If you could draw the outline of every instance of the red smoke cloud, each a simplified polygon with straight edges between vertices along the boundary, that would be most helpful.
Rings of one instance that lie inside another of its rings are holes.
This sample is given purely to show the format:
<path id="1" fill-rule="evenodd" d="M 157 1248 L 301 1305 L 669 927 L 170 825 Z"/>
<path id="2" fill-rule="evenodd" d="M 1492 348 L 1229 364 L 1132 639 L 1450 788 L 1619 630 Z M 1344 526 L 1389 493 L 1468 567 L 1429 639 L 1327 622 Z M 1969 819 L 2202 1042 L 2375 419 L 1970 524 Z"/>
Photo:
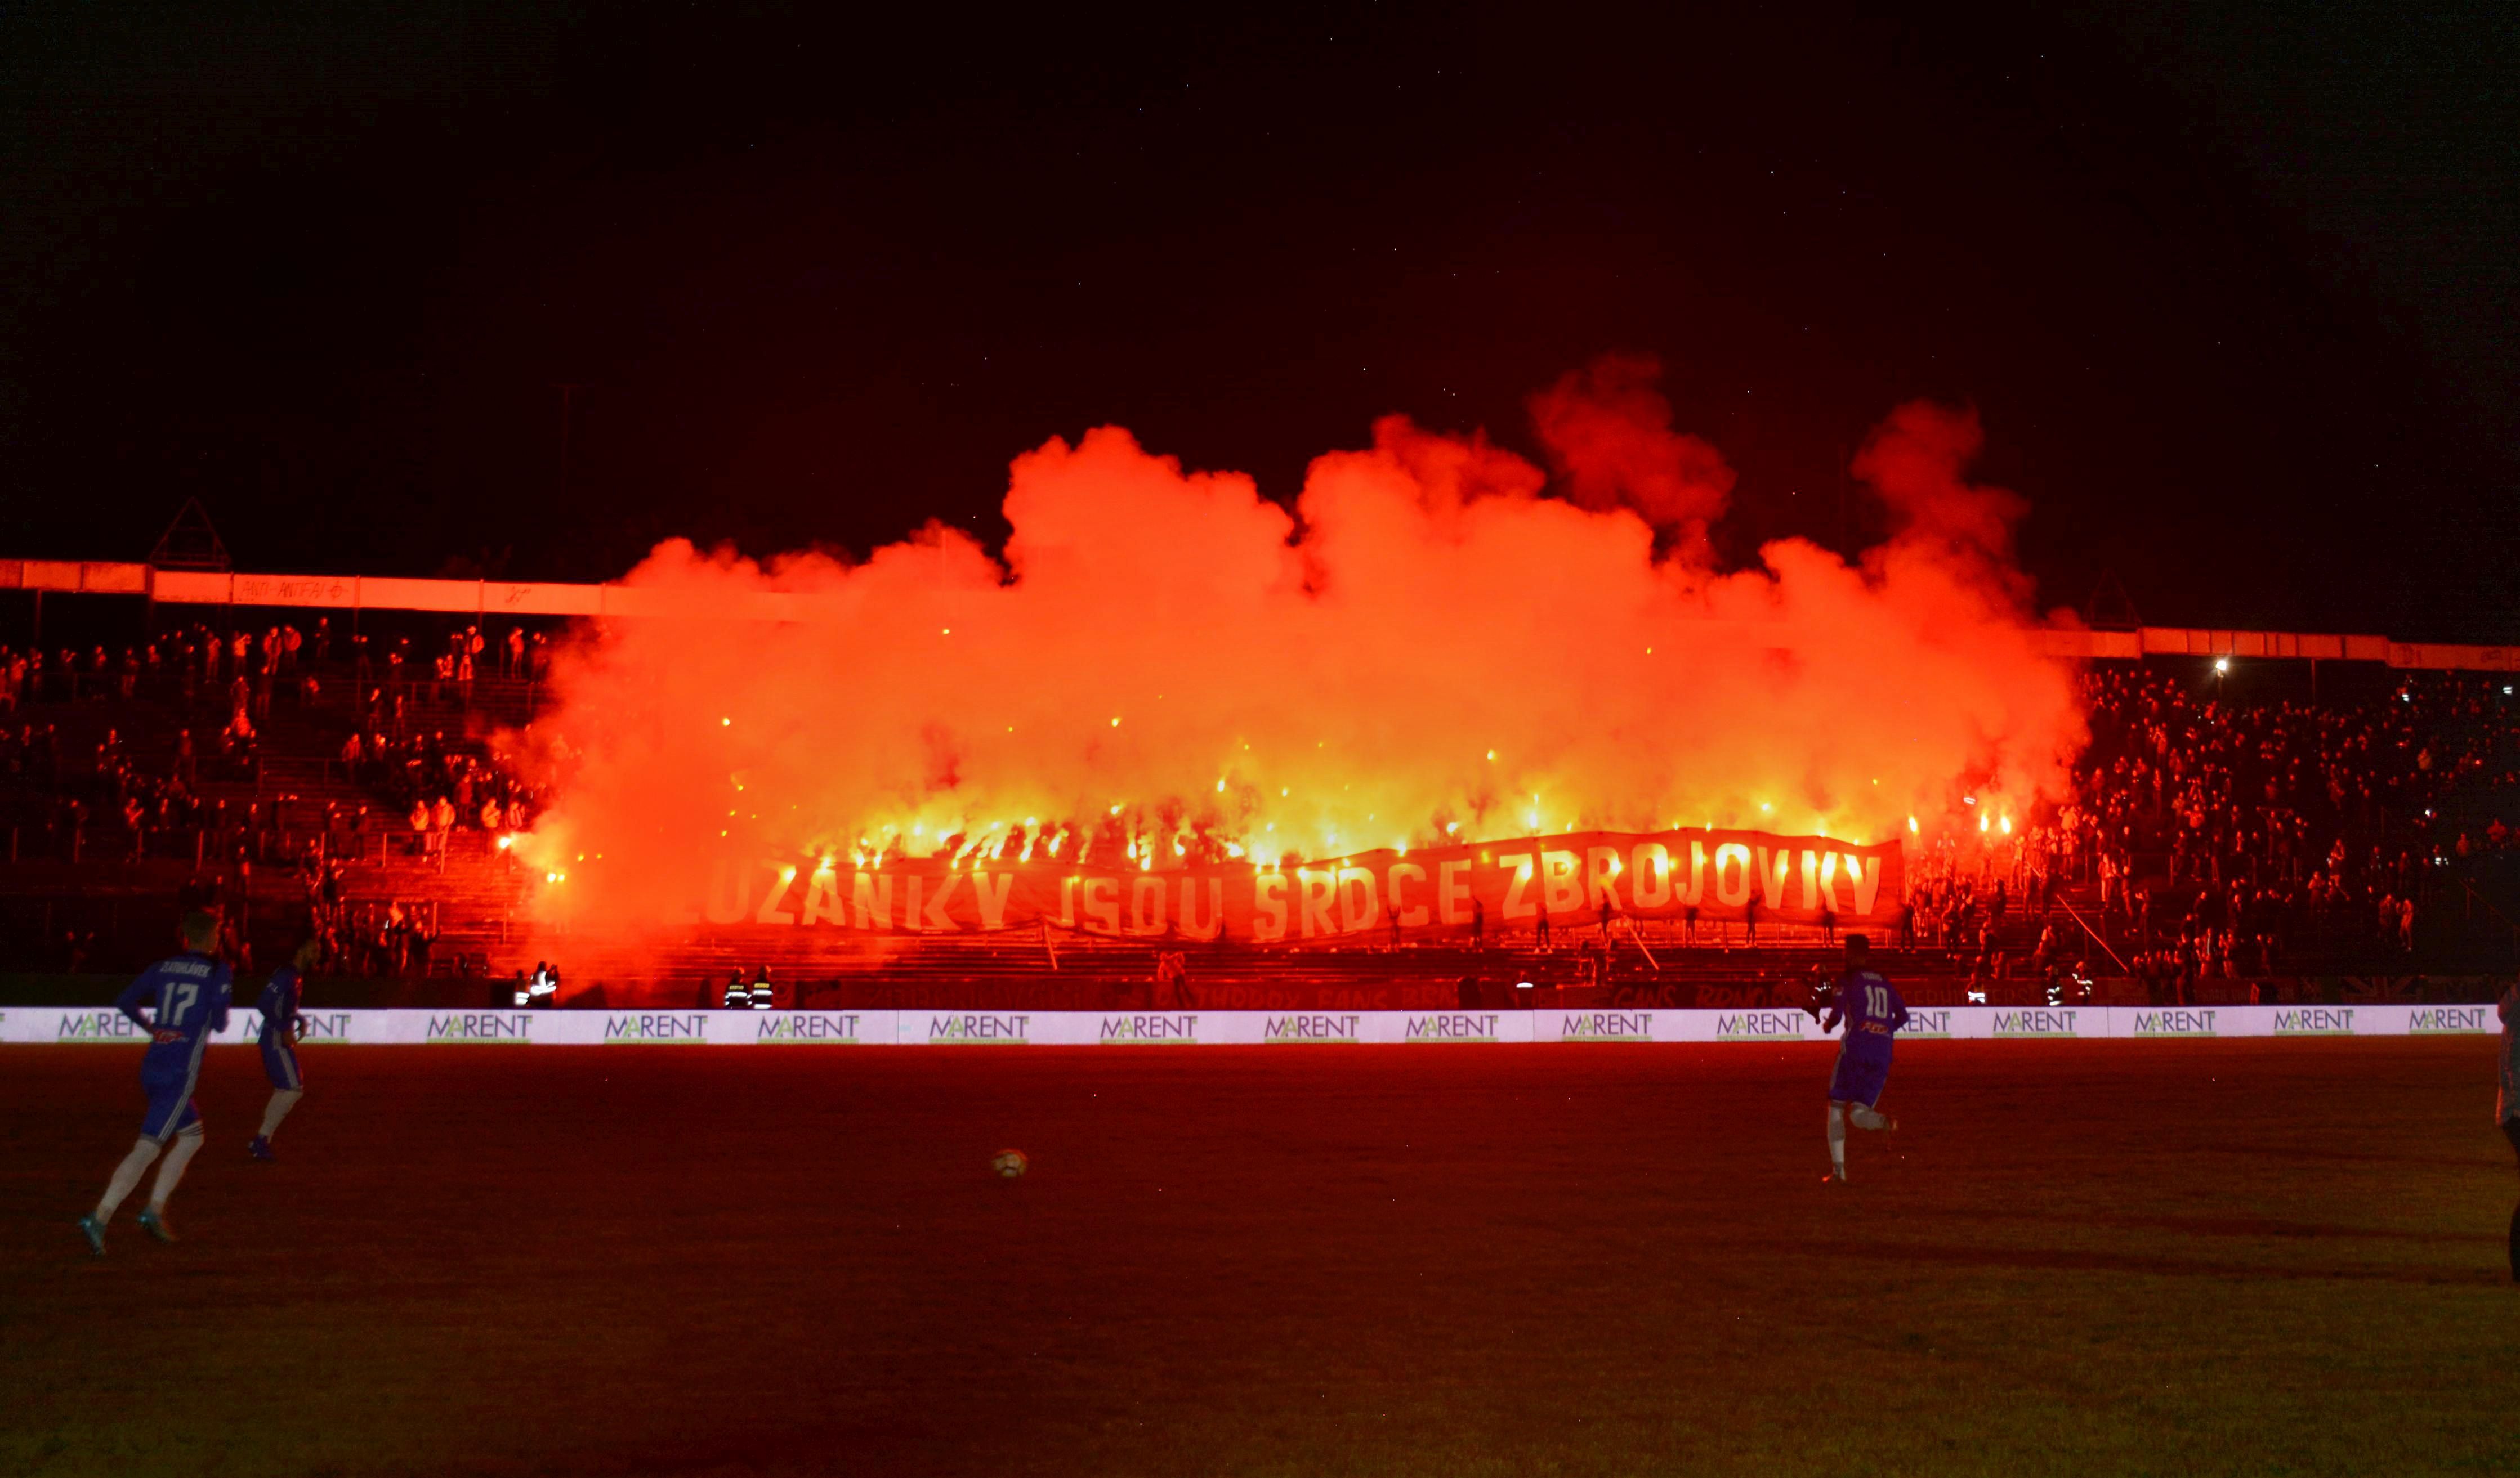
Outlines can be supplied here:
<path id="1" fill-rule="evenodd" d="M 1962 479 L 1981 437 L 1973 415 L 1903 406 L 1872 435 L 1854 469 L 1892 508 L 1896 534 L 1853 564 L 1799 539 L 1768 544 L 1753 567 L 1721 571 L 1698 533 L 1721 515 L 1733 477 L 1708 443 L 1675 431 L 1646 361 L 1612 359 L 1559 382 L 1532 404 L 1557 478 L 1477 436 L 1437 435 L 1395 416 L 1375 425 L 1371 447 L 1317 458 L 1291 515 L 1239 473 L 1190 471 L 1110 426 L 1017 457 L 1004 507 L 1012 530 L 1001 562 L 964 533 L 934 524 L 854 565 L 817 553 L 757 561 L 674 541 L 659 547 L 626 582 L 678 611 L 590 630 L 561 662 L 559 711 L 534 747 L 566 775 L 561 798 L 525 849 L 539 866 L 569 873 L 570 911 L 579 921 L 665 919 L 699 898 L 713 858 L 823 860 L 955 852 L 1077 857 L 1160 868 L 1228 857 L 1319 859 L 1374 849 L 1573 829 L 1733 826 L 1876 841 L 1955 813 L 1963 790 L 2002 812 L 2051 789 L 2083 732 L 2066 669 L 2030 650 L 2023 580 L 2005 560 L 2020 499 Z"/>
<path id="2" fill-rule="evenodd" d="M 2012 529 L 2029 509 L 2025 501 L 2007 489 L 1967 484 L 1961 475 L 1983 447 L 1984 437 L 1976 413 L 1919 401 L 1901 406 L 1868 435 L 1850 467 L 1855 478 L 1869 484 L 1890 511 L 1903 543 L 1934 543 L 1952 560 L 1970 563 L 1982 573 L 1999 576 L 2018 598 L 2027 598 L 2028 588 L 2010 566 Z"/>
<path id="3" fill-rule="evenodd" d="M 1657 388 L 1660 363 L 1650 356 L 1607 355 L 1531 399 L 1531 413 L 1568 501 L 1591 511 L 1629 507 L 1657 528 L 1671 531 L 1685 550 L 1702 544 L 1706 527 L 1722 516 L 1736 476 L 1710 442 L 1669 429 L 1670 407 Z"/>

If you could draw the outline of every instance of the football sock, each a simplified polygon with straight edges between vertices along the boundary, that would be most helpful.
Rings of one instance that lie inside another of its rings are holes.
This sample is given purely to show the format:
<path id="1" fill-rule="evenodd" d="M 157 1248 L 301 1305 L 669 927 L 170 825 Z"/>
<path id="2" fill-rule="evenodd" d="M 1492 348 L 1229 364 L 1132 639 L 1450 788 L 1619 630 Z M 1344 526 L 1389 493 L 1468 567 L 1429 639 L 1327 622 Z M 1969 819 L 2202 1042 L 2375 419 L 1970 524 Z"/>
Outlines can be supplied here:
<path id="1" fill-rule="evenodd" d="M 286 1089 L 274 1091 L 269 1101 L 259 1134 L 266 1141 L 272 1137 L 283 1120 L 302 1096 L 303 1090 Z"/>
<path id="2" fill-rule="evenodd" d="M 159 1154 L 159 1146 L 147 1137 L 138 1141 L 112 1174 L 109 1186 L 93 1216 L 99 1224 L 110 1222 L 116 1208 L 137 1185 L 148 1166 Z"/>
<path id="3" fill-rule="evenodd" d="M 1842 1179 L 1845 1171 L 1845 1112 L 1842 1104 L 1832 1101 L 1827 1109 L 1827 1140 L 1834 1172 Z"/>
<path id="4" fill-rule="evenodd" d="M 162 1208 L 180 1181 L 185 1167 L 203 1142 L 204 1134 L 198 1125 L 177 1135 L 165 1154 L 152 1187 L 149 1204 L 152 1211 Z"/>
<path id="5" fill-rule="evenodd" d="M 1879 1130 L 1885 1127 L 1887 1119 L 1871 1106 L 1860 1102 L 1850 1105 L 1849 1114 L 1856 1126 L 1868 1130 Z"/>

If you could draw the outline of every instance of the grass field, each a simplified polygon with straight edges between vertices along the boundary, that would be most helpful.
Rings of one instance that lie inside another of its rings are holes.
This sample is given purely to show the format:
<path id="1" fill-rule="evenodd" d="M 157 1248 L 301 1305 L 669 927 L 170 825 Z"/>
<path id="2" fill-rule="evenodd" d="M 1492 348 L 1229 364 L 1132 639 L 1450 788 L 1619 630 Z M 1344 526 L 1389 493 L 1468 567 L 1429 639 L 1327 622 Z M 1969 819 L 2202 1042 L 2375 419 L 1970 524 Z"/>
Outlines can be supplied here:
<path id="1" fill-rule="evenodd" d="M 1896 1137 L 1856 1136 L 1849 1187 L 1822 1187 L 1824 1047 L 1018 1050 L 338 1048 L 306 1053 L 311 1090 L 266 1167 L 243 1156 L 266 1093 L 250 1051 L 214 1051 L 202 1094 L 212 1134 L 171 1208 L 180 1245 L 156 1246 L 122 1213 L 108 1260 L 91 1261 L 72 1227 L 137 1128 L 136 1053 L 110 1049 L 0 1048 L 0 1473 L 1369 1473 L 1372 1474 L 2391 1472 L 2520 1470 L 2520 1306 L 2501 1244 L 2520 1177 L 2491 1120 L 2492 1044 L 2465 1041 L 1911 1045 L 1883 1101 L 1905 1121 Z M 985 1169 L 1002 1144 L 1029 1150 L 1034 1174 L 1009 1186 Z"/>

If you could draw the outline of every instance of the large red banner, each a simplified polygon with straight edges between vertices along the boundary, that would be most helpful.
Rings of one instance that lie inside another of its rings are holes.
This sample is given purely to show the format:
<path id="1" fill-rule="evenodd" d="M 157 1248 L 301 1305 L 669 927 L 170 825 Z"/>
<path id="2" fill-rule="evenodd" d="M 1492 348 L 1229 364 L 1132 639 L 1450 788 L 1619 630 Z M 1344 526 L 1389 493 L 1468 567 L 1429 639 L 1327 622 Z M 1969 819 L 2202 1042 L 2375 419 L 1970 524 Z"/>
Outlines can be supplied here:
<path id="1" fill-rule="evenodd" d="M 1382 850 L 1326 862 L 1259 868 L 1246 864 L 1149 871 L 1036 862 L 900 860 L 863 869 L 817 868 L 813 863 L 720 863 L 702 916 L 712 922 L 942 934 L 1049 926 L 1109 936 L 1272 944 L 1366 935 L 1510 930 L 1597 921 L 1603 914 L 1644 919 L 1759 918 L 1807 923 L 1828 917 L 1844 927 L 1886 927 L 1898 917 L 1905 887 L 1900 844 L 1858 845 L 1827 838 L 1729 830 L 1676 830 L 1649 834 L 1590 832 L 1408 851 Z"/>

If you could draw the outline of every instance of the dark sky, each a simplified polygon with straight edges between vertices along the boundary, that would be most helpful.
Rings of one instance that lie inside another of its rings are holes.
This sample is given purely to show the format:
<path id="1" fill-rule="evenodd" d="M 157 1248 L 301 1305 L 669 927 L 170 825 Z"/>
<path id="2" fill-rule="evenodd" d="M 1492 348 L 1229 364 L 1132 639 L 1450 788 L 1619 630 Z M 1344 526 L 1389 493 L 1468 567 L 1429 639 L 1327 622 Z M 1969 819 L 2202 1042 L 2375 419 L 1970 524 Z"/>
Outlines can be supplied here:
<path id="1" fill-rule="evenodd" d="M 1393 411 L 1534 451 L 1523 398 L 1607 349 L 1660 354 L 1681 426 L 1711 437 L 1742 473 L 1727 548 L 1792 531 L 1838 542 L 1844 460 L 1880 415 L 1918 394 L 1974 402 L 1991 438 L 1983 471 L 2034 501 L 2022 543 L 2046 605 L 2081 605 L 2112 570 L 2147 620 L 2514 640 L 2514 492 L 2520 492 L 2520 12 L 2230 4 L 1919 10 L 1895 22 L 1860 9 L 1276 7 L 1246 18 L 1177 6 L 1148 21 L 920 6 L 921 19 L 869 22 L 856 7 L 403 5 L 6 8 L 0 35 L 0 554 L 139 559 L 188 493 L 204 500 L 242 567 L 604 578 L 664 534 L 866 549 L 936 516 L 996 536 L 1006 460 L 1048 437 L 1116 421 L 1196 467 L 1245 469 L 1290 499 L 1307 461 Z M 578 389 L 564 478 L 561 383 Z"/>

